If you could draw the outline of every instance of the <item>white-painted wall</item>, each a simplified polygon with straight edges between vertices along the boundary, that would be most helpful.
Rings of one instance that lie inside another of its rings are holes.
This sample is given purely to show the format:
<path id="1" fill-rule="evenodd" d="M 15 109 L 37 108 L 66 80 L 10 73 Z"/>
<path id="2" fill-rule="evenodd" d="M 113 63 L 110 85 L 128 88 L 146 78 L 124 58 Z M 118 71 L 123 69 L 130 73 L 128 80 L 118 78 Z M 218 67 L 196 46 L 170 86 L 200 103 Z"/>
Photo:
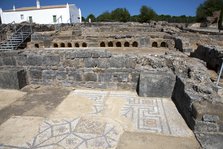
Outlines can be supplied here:
<path id="1" fill-rule="evenodd" d="M 58 18 L 62 15 L 62 19 L 61 20 L 60 18 L 58 23 L 78 23 L 81 21 L 77 18 L 79 18 L 79 12 L 75 5 L 68 5 L 67 7 L 61 8 L 40 9 L 31 10 L 23 11 L 12 11 L 8 12 L 0 11 L 1 15 L 2 22 L 3 24 L 7 24 L 12 22 L 15 21 L 15 23 L 20 23 L 25 21 L 29 21 L 29 16 L 32 16 L 32 19 L 34 23 L 43 24 L 54 24 L 53 19 L 53 15 L 56 15 L 56 18 Z M 25 16 L 24 17 L 22 20 L 21 15 Z M 72 20 L 71 22 L 69 21 Z"/>
<path id="2" fill-rule="evenodd" d="M 71 20 L 70 18 L 70 22 L 71 21 L 70 23 L 78 23 L 77 22 L 81 23 L 80 15 L 82 14 L 79 14 L 79 9 L 73 4 L 71 5 L 69 5 L 69 11 Z"/>

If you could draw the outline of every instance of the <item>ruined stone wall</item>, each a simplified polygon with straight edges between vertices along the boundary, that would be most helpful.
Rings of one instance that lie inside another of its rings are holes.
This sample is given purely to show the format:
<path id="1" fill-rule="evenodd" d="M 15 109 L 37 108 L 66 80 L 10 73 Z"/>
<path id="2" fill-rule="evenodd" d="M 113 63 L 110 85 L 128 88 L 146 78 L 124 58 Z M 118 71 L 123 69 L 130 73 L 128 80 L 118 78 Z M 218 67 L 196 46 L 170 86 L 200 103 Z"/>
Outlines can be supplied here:
<path id="1" fill-rule="evenodd" d="M 1 65 L 9 67 L 23 67 L 28 73 L 29 84 L 44 84 L 51 85 L 74 86 L 80 87 L 78 86 L 97 88 L 130 89 L 136 90 L 136 87 L 138 80 L 140 72 L 144 67 L 146 72 L 146 70 L 153 70 L 152 66 L 149 65 L 149 63 L 154 63 L 154 67 L 159 64 L 164 67 L 164 65 L 161 59 L 159 60 L 155 57 L 150 56 L 142 57 L 137 57 L 137 55 L 127 55 L 125 54 L 121 55 L 112 53 L 102 49 L 98 50 L 88 49 L 53 49 L 51 50 L 27 50 L 20 52 L 13 52 L 1 53 Z"/>
<path id="2" fill-rule="evenodd" d="M 184 58 L 179 55 L 172 64 L 175 69 L 175 73 L 177 76 L 176 82 L 172 96 L 172 98 L 176 105 L 178 109 L 184 118 L 190 128 L 198 135 L 204 135 L 212 133 L 214 134 L 223 132 L 223 114 L 221 108 L 223 108 L 223 102 L 221 98 L 217 93 L 217 89 L 214 83 L 210 80 L 210 76 L 207 73 L 207 69 L 204 64 L 197 62 L 197 59 L 189 58 Z"/>
<path id="3" fill-rule="evenodd" d="M 180 33 L 176 35 L 175 34 L 174 41 L 175 41 L 175 45 L 176 49 L 177 49 L 183 52 L 194 52 L 198 47 L 198 45 L 210 45 L 219 46 L 223 46 L 222 42 L 223 38 L 223 35 L 209 35 L 190 33 Z"/>
<path id="4" fill-rule="evenodd" d="M 89 47 L 148 47 L 148 48 L 152 47 L 161 47 L 165 48 L 174 49 L 174 40 L 170 34 L 172 34 L 173 27 L 170 28 L 161 26 L 161 24 L 156 25 L 152 24 L 128 23 L 87 23 L 85 24 L 63 25 L 62 26 L 61 31 L 57 32 L 35 32 L 31 37 L 31 42 L 28 43 L 28 48 L 40 48 L 73 47 L 84 47 L 83 44 Z M 156 46 L 155 45 L 152 43 L 156 43 Z"/>
<path id="5" fill-rule="evenodd" d="M 197 49 L 192 53 L 191 54 L 192 57 L 195 57 L 200 59 L 206 62 L 208 68 L 216 71 L 217 73 L 218 71 L 218 69 L 219 71 L 223 60 L 222 57 L 223 59 L 223 49 L 221 47 L 215 46 L 203 45 L 199 45 Z"/>

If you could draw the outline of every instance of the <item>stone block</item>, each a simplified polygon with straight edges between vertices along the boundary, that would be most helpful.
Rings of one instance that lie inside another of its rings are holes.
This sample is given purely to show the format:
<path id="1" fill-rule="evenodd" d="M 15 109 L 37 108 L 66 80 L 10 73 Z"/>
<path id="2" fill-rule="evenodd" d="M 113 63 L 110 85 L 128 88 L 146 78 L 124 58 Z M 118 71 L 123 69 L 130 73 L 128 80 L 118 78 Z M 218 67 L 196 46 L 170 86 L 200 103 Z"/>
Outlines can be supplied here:
<path id="1" fill-rule="evenodd" d="M 60 57 L 58 56 L 44 56 L 43 59 L 43 64 L 48 66 L 49 65 L 54 66 L 59 64 L 60 62 Z"/>
<path id="2" fill-rule="evenodd" d="M 101 68 L 109 68 L 110 66 L 109 59 L 107 58 L 99 58 L 98 61 L 98 66 L 96 67 Z"/>
<path id="3" fill-rule="evenodd" d="M 109 52 L 105 51 L 104 52 L 100 52 L 99 56 L 100 54 L 100 58 L 109 58 L 113 55 Z"/>
<path id="4" fill-rule="evenodd" d="M 57 74 L 56 77 L 58 80 L 65 80 L 67 76 L 67 73 L 64 71 L 59 71 L 55 74 Z"/>
<path id="5" fill-rule="evenodd" d="M 175 77 L 172 73 L 168 72 L 154 72 L 150 71 L 152 72 L 145 72 L 140 74 L 139 85 L 139 96 L 150 97 L 171 97 L 174 87 L 176 78 Z"/>
<path id="6" fill-rule="evenodd" d="M 215 123 L 201 121 L 197 121 L 195 122 L 194 131 L 197 132 L 202 133 L 202 132 L 206 133 L 207 132 L 218 132 L 219 130 L 219 128 L 217 124 Z"/>
<path id="7" fill-rule="evenodd" d="M 31 55 L 29 56 L 28 57 L 27 64 L 29 65 L 38 66 L 42 65 L 43 59 L 43 57 L 39 55 Z"/>
<path id="8" fill-rule="evenodd" d="M 106 72 L 104 73 L 99 73 L 98 76 L 98 81 L 101 82 L 111 82 L 112 78 L 112 73 Z"/>
<path id="9" fill-rule="evenodd" d="M 123 72 L 114 72 L 112 75 L 112 80 L 115 82 L 128 82 L 129 80 L 129 76 L 128 75 L 130 74 Z"/>
<path id="10" fill-rule="evenodd" d="M 68 59 L 63 62 L 63 66 L 66 67 L 66 66 L 76 68 L 83 68 L 85 64 L 83 59 L 76 58 L 78 59 L 69 59 L 71 60 Z"/>
<path id="11" fill-rule="evenodd" d="M 212 115 L 206 114 L 204 115 L 203 116 L 203 121 L 208 122 L 215 122 L 219 121 L 219 116 L 215 115 Z"/>
<path id="12" fill-rule="evenodd" d="M 56 78 L 56 72 L 52 70 L 43 70 L 42 74 L 42 78 L 45 80 L 52 80 Z"/>
<path id="13" fill-rule="evenodd" d="M 31 69 L 29 72 L 31 79 L 42 79 L 42 70 L 40 69 Z"/>
<path id="14" fill-rule="evenodd" d="M 10 56 L 11 57 L 4 57 L 3 60 L 3 64 L 6 65 L 16 65 L 16 62 L 14 57 Z"/>
<path id="15" fill-rule="evenodd" d="M 100 53 L 96 51 L 92 51 L 91 56 L 93 58 L 99 58 L 100 57 Z"/>
<path id="16" fill-rule="evenodd" d="M 66 52 L 65 57 L 67 59 L 72 59 L 76 58 L 76 53 L 70 52 Z"/>
<path id="17" fill-rule="evenodd" d="M 82 81 L 82 77 L 80 72 L 76 71 L 72 71 L 68 73 L 68 79 L 74 81 Z"/>
<path id="18" fill-rule="evenodd" d="M 121 68 L 125 67 L 125 58 L 123 57 L 113 57 L 109 59 L 109 61 L 110 67 L 117 68 Z"/>
<path id="19" fill-rule="evenodd" d="M 26 74 L 25 70 L 21 69 L 3 69 L 1 70 L 0 71 L 0 88 L 7 89 L 20 89 L 27 85 Z"/>
<path id="20" fill-rule="evenodd" d="M 89 68 L 93 67 L 93 68 L 98 66 L 98 59 L 96 58 L 88 58 L 84 59 L 85 67 L 87 68 Z"/>
<path id="21" fill-rule="evenodd" d="M 134 69 L 136 66 L 136 60 L 133 58 L 128 58 L 127 60 L 126 58 L 125 66 L 126 68 L 130 68 Z"/>
<path id="22" fill-rule="evenodd" d="M 18 55 L 16 58 L 17 65 L 22 66 L 27 65 L 27 59 L 26 55 Z"/>
<path id="23" fill-rule="evenodd" d="M 91 53 L 89 51 L 79 50 L 81 51 L 77 51 L 76 54 L 76 58 L 90 58 L 91 57 Z"/>
<path id="24" fill-rule="evenodd" d="M 96 82 L 97 80 L 97 75 L 94 73 L 85 73 L 84 76 L 84 81 L 92 81 Z"/>

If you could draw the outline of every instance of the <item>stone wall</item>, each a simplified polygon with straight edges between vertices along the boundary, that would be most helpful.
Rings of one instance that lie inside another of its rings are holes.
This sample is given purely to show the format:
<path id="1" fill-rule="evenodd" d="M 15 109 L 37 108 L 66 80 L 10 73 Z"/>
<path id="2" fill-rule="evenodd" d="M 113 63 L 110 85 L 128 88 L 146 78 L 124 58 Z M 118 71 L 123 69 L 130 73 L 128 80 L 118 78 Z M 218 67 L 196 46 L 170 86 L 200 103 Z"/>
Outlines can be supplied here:
<path id="1" fill-rule="evenodd" d="M 142 69 L 146 71 L 155 70 L 151 65 L 156 65 L 162 63 L 162 59 L 158 60 L 156 57 L 150 56 L 142 56 L 123 54 L 112 54 L 112 53 L 102 49 L 101 50 L 87 49 L 53 49 L 51 50 L 35 50 L 17 51 L 0 53 L 1 55 L 0 62 L 3 68 L 8 67 L 6 68 L 14 67 L 23 68 L 27 71 L 28 77 L 28 82 L 31 84 L 58 85 L 66 86 L 83 87 L 101 88 L 124 89 L 128 89 L 135 90 L 138 82 L 139 75 Z M 152 62 L 154 64 L 148 64 Z"/>
<path id="2" fill-rule="evenodd" d="M 217 93 L 217 89 L 215 85 L 210 79 L 207 73 L 207 70 L 204 64 L 200 63 L 195 63 L 196 59 L 183 59 L 177 62 L 183 64 L 174 66 L 177 71 L 177 78 L 174 90 L 172 96 L 172 98 L 176 105 L 179 111 L 184 118 L 190 128 L 194 131 L 196 136 L 202 145 L 203 148 L 211 148 L 207 146 L 212 144 L 212 148 L 219 145 L 212 142 L 217 142 L 222 139 L 223 125 L 223 115 L 222 110 L 223 106 L 223 102 L 221 98 Z"/>
<path id="3" fill-rule="evenodd" d="M 218 71 L 220 68 L 222 63 L 223 53 L 223 49 L 221 47 L 215 46 L 203 45 L 199 45 L 197 49 L 192 53 L 191 54 L 192 57 L 195 57 L 200 59 L 206 62 L 209 69 L 214 69 L 212 70 Z"/>
<path id="4" fill-rule="evenodd" d="M 52 31 L 44 32 L 34 32 L 31 37 L 31 42 L 28 43 L 28 48 L 50 48 L 63 47 L 61 48 L 68 47 L 84 47 L 83 44 L 84 42 L 87 47 L 126 47 L 124 48 L 133 47 L 153 47 L 153 42 L 156 42 L 157 46 L 154 47 L 161 47 L 165 48 L 174 49 L 174 40 L 172 36 L 173 32 L 179 32 L 180 30 L 176 28 L 160 23 L 147 23 L 143 24 L 137 23 L 122 23 L 114 22 L 112 23 L 89 23 L 81 24 L 67 25 L 63 24 L 59 32 Z M 105 44 L 100 44 L 103 42 Z"/>
<path id="5" fill-rule="evenodd" d="M 156 47 L 161 47 L 165 48 L 174 49 L 175 44 L 173 39 L 169 38 L 152 38 L 149 36 L 116 36 L 118 37 L 112 36 L 106 36 L 108 37 L 100 36 L 95 37 L 97 36 L 80 37 L 76 38 L 75 36 L 69 35 L 71 36 L 66 35 L 66 37 L 64 36 L 60 36 L 54 37 L 50 35 L 52 34 L 46 34 L 42 35 L 41 33 L 33 33 L 31 37 L 31 42 L 28 43 L 28 48 L 62 48 L 66 47 L 69 48 L 76 47 L 74 48 L 85 47 L 123 47 L 127 48 L 131 47 L 132 48 L 136 48 L 140 47 L 142 48 L 147 47 L 145 48 Z M 156 42 L 156 46 L 152 46 L 154 42 Z M 83 46 L 83 43 L 87 44 L 85 45 L 87 46 Z M 120 43 L 120 45 L 117 44 Z"/>

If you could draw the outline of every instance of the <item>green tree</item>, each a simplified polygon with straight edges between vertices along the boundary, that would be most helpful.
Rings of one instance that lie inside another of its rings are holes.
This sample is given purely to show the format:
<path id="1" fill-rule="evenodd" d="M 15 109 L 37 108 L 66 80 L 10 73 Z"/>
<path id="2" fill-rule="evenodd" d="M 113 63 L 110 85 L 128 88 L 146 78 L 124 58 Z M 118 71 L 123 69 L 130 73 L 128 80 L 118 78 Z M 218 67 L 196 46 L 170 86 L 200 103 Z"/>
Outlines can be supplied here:
<path id="1" fill-rule="evenodd" d="M 111 12 L 111 19 L 114 21 L 124 22 L 128 22 L 130 19 L 130 15 L 129 11 L 125 8 L 118 8 L 114 10 Z"/>
<path id="2" fill-rule="evenodd" d="M 134 15 L 130 17 L 130 21 L 133 22 L 139 22 L 140 20 L 140 19 L 139 15 Z"/>
<path id="3" fill-rule="evenodd" d="M 202 22 L 206 21 L 206 17 L 211 16 L 212 16 L 212 12 L 216 11 L 221 10 L 223 9 L 223 0 L 207 0 L 202 4 L 200 4 L 196 11 L 196 18 L 198 22 Z"/>
<path id="4" fill-rule="evenodd" d="M 91 14 L 87 16 L 86 21 L 90 21 L 88 20 L 91 19 L 91 22 L 96 22 L 96 17 L 92 14 Z"/>
<path id="5" fill-rule="evenodd" d="M 86 20 L 82 15 L 82 22 L 85 22 Z"/>
<path id="6" fill-rule="evenodd" d="M 140 20 L 140 22 L 145 23 L 143 22 L 148 22 L 153 19 L 155 19 L 157 15 L 155 11 L 147 6 L 143 5 L 140 10 L 140 16 L 139 14 Z"/>
<path id="7" fill-rule="evenodd" d="M 102 22 L 107 22 L 111 21 L 111 14 L 109 12 L 105 12 L 103 13 L 97 17 L 97 21 Z"/>
<path id="8" fill-rule="evenodd" d="M 162 15 L 164 14 L 157 16 L 156 19 L 158 21 L 165 21 L 170 22 L 171 18 L 171 16 L 169 15 Z"/>

